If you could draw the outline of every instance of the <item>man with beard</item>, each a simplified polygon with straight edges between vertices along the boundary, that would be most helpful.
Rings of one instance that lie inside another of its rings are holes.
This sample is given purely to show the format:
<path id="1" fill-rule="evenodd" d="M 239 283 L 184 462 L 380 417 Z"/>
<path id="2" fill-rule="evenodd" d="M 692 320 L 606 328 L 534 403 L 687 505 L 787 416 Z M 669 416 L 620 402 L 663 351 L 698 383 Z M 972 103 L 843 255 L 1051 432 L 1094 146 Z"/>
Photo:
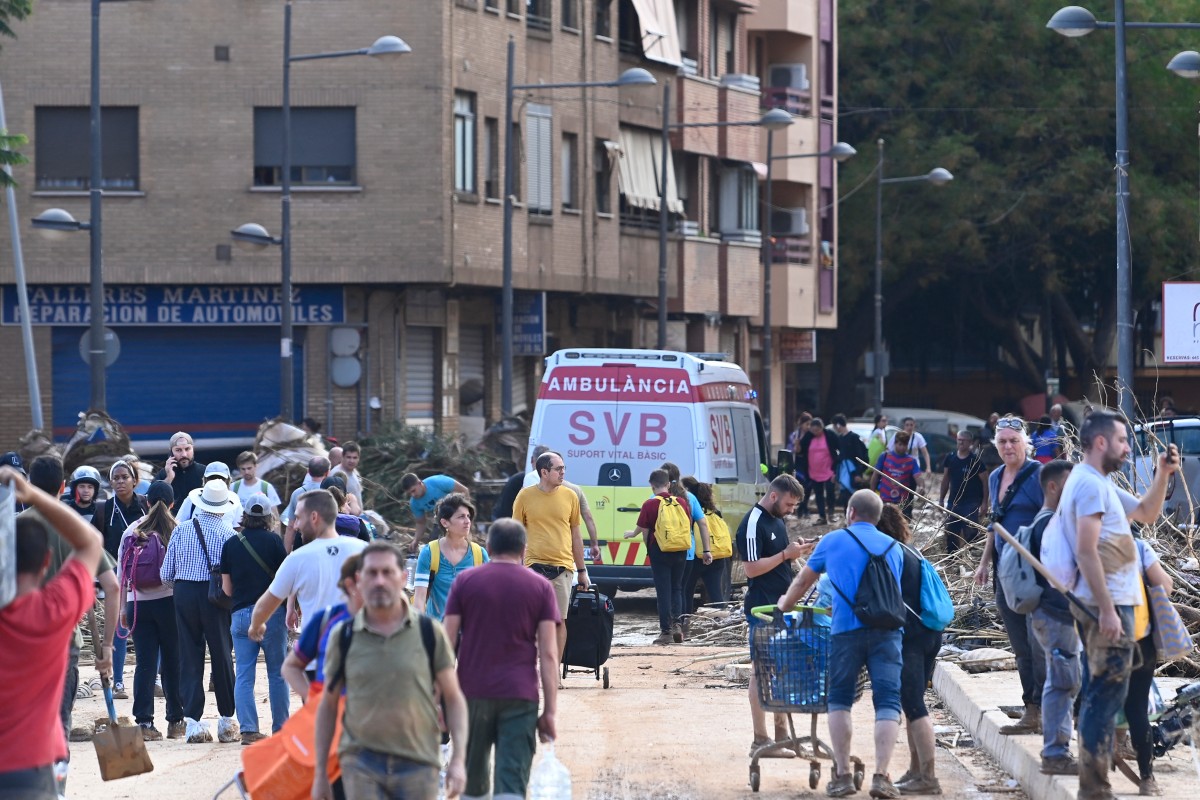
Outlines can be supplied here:
<path id="1" fill-rule="evenodd" d="M 803 497 L 803 488 L 792 475 L 782 474 L 773 480 L 765 497 L 751 509 L 739 525 L 736 535 L 736 544 L 748 581 L 744 605 L 751 643 L 759 620 L 750 613 L 755 606 L 774 605 L 788 589 L 793 579 L 792 561 L 811 552 L 816 542 L 789 542 L 785 517 L 792 512 Z M 750 751 L 771 743 L 766 728 L 766 716 L 759 700 L 756 678 L 752 675 L 750 679 L 749 694 L 754 737 Z M 776 714 L 775 719 L 775 739 L 787 738 L 787 721 L 783 714 Z M 794 757 L 789 751 L 769 751 L 765 757 Z"/>
<path id="2" fill-rule="evenodd" d="M 164 481 L 172 486 L 175 502 L 172 511 L 177 511 L 182 503 L 194 489 L 202 488 L 206 464 L 194 460 L 194 443 L 190 434 L 181 431 L 174 434 L 170 439 L 171 455 L 167 460 L 164 468 L 156 474 L 155 479 Z"/>
<path id="3" fill-rule="evenodd" d="M 308 544 L 295 550 L 286 557 L 267 590 L 255 604 L 248 634 L 250 639 L 261 643 L 265 635 L 267 622 L 283 601 L 295 594 L 301 617 L 306 621 L 313 619 L 325 608 L 340 602 L 340 575 L 342 564 L 351 556 L 362 552 L 367 544 L 361 540 L 338 535 L 336 531 L 337 504 L 328 490 L 317 489 L 300 496 L 296 505 L 295 524 Z M 295 628 L 294 616 L 289 614 L 288 625 Z"/>
<path id="4" fill-rule="evenodd" d="M 1077 577 L 1072 590 L 1091 612 L 1090 616 L 1072 607 L 1086 652 L 1089 676 L 1083 692 L 1079 718 L 1079 800 L 1108 800 L 1115 797 L 1109 781 L 1113 746 L 1115 714 L 1124 704 L 1138 647 L 1133 634 L 1134 607 L 1145 602 L 1136 546 L 1129 522 L 1155 523 L 1160 513 L 1169 479 L 1179 468 L 1178 448 L 1173 444 L 1159 458 L 1154 477 L 1145 496 L 1139 498 L 1118 488 L 1108 476 L 1118 471 L 1130 453 L 1127 427 L 1123 419 L 1107 411 L 1095 411 L 1082 422 L 1079 440 L 1085 456 L 1067 478 L 1059 506 L 1062 533 L 1076 554 Z"/>
<path id="5" fill-rule="evenodd" d="M 452 750 L 445 777 L 445 796 L 458 797 L 464 788 L 467 733 L 467 706 L 456 676 L 452 647 L 440 623 L 416 612 L 406 600 L 402 551 L 388 542 L 373 542 L 362 551 L 362 564 L 355 580 L 367 603 L 352 619 L 338 624 L 330 634 L 325 663 L 326 687 L 318 707 L 315 735 L 316 762 L 312 798 L 331 800 L 333 796 L 326 770 L 342 686 L 345 690 L 343 733 L 337 749 L 347 798 L 387 797 L 430 798 L 437 797 L 440 763 L 438 708 L 434 693 L 436 686 L 444 703 Z"/>

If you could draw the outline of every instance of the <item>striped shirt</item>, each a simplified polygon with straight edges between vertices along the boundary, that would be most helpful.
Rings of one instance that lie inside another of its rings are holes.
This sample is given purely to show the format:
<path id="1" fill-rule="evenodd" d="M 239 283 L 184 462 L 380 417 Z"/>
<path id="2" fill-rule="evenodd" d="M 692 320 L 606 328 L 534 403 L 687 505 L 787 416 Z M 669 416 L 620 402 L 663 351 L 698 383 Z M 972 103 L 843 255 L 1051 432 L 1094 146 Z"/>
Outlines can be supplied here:
<path id="1" fill-rule="evenodd" d="M 195 518 L 204 534 L 204 541 L 208 555 L 207 562 L 192 520 L 176 526 L 171 536 L 160 572 L 162 582 L 169 584 L 175 581 L 208 581 L 210 576 L 210 566 L 219 566 L 221 555 L 226 541 L 235 535 L 231 526 L 220 516 L 202 510 Z"/>

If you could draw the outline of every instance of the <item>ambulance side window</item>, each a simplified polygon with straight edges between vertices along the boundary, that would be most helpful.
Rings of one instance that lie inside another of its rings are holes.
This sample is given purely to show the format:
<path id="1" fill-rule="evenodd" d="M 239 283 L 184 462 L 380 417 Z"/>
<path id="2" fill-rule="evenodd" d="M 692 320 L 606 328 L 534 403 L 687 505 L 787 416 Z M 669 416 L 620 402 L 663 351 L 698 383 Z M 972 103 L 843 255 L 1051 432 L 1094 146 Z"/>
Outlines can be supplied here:
<path id="1" fill-rule="evenodd" d="M 730 409 L 734 431 L 736 448 L 738 483 L 756 484 L 761 474 L 758 435 L 754 414 L 750 408 L 735 408 Z"/>

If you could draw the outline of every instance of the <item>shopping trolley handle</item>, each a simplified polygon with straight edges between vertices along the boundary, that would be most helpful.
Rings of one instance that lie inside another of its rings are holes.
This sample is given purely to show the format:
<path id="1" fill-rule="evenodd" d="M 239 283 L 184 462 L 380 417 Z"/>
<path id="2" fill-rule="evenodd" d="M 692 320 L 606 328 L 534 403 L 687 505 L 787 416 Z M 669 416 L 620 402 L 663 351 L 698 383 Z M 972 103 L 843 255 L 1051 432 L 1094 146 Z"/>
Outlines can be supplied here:
<path id="1" fill-rule="evenodd" d="M 763 621 L 768 622 L 772 621 L 774 613 L 779 610 L 776 605 L 764 605 L 751 608 L 751 614 Z M 831 615 L 831 608 L 797 604 L 792 611 L 810 611 L 815 615 Z"/>

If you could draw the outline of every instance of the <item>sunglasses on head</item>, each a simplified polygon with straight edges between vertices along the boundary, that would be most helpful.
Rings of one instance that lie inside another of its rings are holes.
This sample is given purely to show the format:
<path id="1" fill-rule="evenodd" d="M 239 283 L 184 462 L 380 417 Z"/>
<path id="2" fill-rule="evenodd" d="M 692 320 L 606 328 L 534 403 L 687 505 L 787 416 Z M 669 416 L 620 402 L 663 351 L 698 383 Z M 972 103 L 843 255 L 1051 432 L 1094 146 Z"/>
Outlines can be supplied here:
<path id="1" fill-rule="evenodd" d="M 998 429 L 1003 429 L 1024 430 L 1024 423 L 1022 419 L 1015 417 L 1006 417 L 999 420 L 996 424 Z"/>

